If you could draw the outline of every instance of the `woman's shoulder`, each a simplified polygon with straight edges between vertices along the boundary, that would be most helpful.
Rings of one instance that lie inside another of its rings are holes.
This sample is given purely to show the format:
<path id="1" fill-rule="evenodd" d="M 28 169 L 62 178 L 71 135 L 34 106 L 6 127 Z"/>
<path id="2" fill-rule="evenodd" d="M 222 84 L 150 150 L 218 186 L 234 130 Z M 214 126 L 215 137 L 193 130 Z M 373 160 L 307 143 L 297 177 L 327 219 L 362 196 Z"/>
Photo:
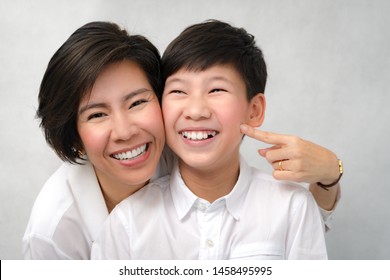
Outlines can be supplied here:
<path id="1" fill-rule="evenodd" d="M 60 212 L 64 212 L 71 206 L 74 200 L 70 189 L 67 183 L 67 179 L 71 170 L 73 167 L 68 163 L 62 163 L 56 171 L 50 176 L 41 189 L 33 205 L 30 218 L 30 223 L 32 223 L 38 228 L 46 228 L 53 227 L 53 223 L 60 218 L 54 219 L 52 218 L 61 216 Z"/>

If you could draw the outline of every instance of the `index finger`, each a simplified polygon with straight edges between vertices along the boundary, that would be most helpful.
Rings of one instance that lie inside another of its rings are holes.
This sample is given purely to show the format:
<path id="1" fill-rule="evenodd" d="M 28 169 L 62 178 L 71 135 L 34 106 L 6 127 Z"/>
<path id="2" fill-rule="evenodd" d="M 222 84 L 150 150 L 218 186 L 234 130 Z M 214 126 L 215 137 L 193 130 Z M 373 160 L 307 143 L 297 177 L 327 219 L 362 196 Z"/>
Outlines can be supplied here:
<path id="1" fill-rule="evenodd" d="M 290 143 L 289 142 L 290 136 L 288 135 L 279 134 L 260 130 L 254 128 L 250 126 L 245 124 L 241 124 L 240 127 L 242 133 L 252 138 L 268 144 L 281 145 Z"/>

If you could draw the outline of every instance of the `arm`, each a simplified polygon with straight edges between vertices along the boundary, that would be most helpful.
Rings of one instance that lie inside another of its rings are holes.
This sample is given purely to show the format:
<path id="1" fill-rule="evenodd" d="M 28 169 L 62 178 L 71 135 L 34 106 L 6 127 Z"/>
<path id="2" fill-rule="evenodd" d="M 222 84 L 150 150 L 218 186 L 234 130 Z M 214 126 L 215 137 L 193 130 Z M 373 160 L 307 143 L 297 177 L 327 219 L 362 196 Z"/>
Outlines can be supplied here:
<path id="1" fill-rule="evenodd" d="M 241 131 L 248 136 L 265 143 L 274 145 L 268 148 L 258 150 L 259 154 L 267 160 L 274 167 L 273 175 L 275 179 L 282 180 L 288 180 L 298 182 L 305 182 L 310 184 L 309 189 L 314 197 L 319 207 L 326 210 L 333 210 L 338 196 L 340 185 L 338 184 L 332 187 L 327 191 L 319 187 L 316 183 L 320 182 L 324 184 L 329 184 L 337 180 L 339 176 L 338 158 L 333 152 L 323 147 L 295 136 L 279 134 L 257 130 L 252 127 L 245 125 L 241 125 Z"/>
<path id="2" fill-rule="evenodd" d="M 30 234 L 23 237 L 22 252 L 25 260 L 70 260 L 71 258 L 62 251 L 58 247 L 52 240 L 38 235 L 34 235 Z"/>
<path id="3" fill-rule="evenodd" d="M 286 237 L 286 259 L 301 259 L 305 260 L 314 259 L 327 259 L 327 252 L 324 232 L 324 228 L 318 208 L 312 196 L 306 191 L 295 192 L 291 200 L 291 204 L 288 221 L 288 233 Z"/>

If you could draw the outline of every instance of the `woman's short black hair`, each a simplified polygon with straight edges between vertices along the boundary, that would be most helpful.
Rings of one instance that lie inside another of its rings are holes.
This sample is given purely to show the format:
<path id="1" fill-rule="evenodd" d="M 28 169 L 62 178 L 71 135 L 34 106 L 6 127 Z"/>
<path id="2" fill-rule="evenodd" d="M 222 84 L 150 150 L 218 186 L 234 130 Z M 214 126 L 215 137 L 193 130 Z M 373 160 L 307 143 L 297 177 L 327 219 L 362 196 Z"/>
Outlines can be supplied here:
<path id="1" fill-rule="evenodd" d="M 37 117 L 41 119 L 40 125 L 43 129 L 46 140 L 62 160 L 77 163 L 80 156 L 77 151 L 83 148 L 77 129 L 77 117 L 79 104 L 83 98 L 89 95 L 98 76 L 105 67 L 113 63 L 125 60 L 133 61 L 141 67 L 145 73 L 151 86 L 157 95 L 161 97 L 163 86 L 161 72 L 161 61 L 159 52 L 155 46 L 144 37 L 139 35 L 129 35 L 127 31 L 121 28 L 117 24 L 108 22 L 91 22 L 77 29 L 56 52 L 51 59 L 42 80 L 39 91 Z"/>

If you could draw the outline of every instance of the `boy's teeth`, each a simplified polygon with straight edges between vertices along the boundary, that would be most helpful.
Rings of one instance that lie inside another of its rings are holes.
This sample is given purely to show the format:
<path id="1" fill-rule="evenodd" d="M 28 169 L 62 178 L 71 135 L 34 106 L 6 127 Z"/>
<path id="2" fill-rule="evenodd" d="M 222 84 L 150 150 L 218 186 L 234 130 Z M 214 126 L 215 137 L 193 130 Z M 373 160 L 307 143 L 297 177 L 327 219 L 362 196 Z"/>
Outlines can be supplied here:
<path id="1" fill-rule="evenodd" d="M 120 160 L 129 160 L 139 156 L 140 155 L 146 151 L 147 145 L 148 144 L 145 144 L 137 148 L 130 151 L 125 152 L 116 154 L 113 155 L 113 158 Z"/>
<path id="2" fill-rule="evenodd" d="M 184 137 L 191 140 L 202 140 L 214 137 L 216 135 L 216 131 L 185 131 L 181 133 L 183 136 Z"/>

